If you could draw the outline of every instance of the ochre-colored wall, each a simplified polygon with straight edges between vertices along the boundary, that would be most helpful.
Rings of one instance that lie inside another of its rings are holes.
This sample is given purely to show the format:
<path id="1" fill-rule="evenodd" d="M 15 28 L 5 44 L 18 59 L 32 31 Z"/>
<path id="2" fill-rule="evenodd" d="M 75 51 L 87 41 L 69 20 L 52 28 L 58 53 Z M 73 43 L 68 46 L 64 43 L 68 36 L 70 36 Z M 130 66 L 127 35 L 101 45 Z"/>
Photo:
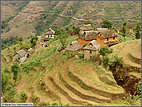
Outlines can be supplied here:
<path id="1" fill-rule="evenodd" d="M 86 43 L 88 43 L 88 45 L 91 41 L 92 40 L 88 41 L 78 38 L 80 39 L 77 40 L 80 45 L 82 46 Z"/>
<path id="2" fill-rule="evenodd" d="M 97 36 L 97 40 L 96 40 L 101 46 L 101 47 L 105 45 L 104 43 L 105 39 L 100 38 L 102 37 Z"/>

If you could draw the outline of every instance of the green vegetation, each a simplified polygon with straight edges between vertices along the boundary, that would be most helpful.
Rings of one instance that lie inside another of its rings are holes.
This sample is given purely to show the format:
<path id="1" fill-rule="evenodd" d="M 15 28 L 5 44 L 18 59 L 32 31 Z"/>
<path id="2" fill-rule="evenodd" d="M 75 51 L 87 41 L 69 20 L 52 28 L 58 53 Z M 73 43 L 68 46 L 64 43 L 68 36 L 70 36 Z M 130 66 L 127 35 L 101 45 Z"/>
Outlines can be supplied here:
<path id="1" fill-rule="evenodd" d="M 14 36 L 16 37 L 11 37 L 4 40 L 2 40 L 2 50 L 13 45 L 19 43 L 17 42 L 22 42 L 23 41 L 22 37 Z"/>
<path id="2" fill-rule="evenodd" d="M 107 55 L 113 52 L 113 49 L 111 48 L 105 47 L 101 47 L 99 51 L 99 54 L 103 56 Z"/>
<path id="3" fill-rule="evenodd" d="M 27 98 L 27 95 L 23 90 L 20 94 L 20 98 L 22 102 L 25 102 Z"/>
<path id="4" fill-rule="evenodd" d="M 141 23 L 139 22 L 138 21 L 134 30 L 135 32 L 135 37 L 136 39 L 140 39 L 141 35 L 140 31 L 141 33 Z"/>
<path id="5" fill-rule="evenodd" d="M 17 78 L 18 74 L 18 73 L 20 69 L 20 68 L 18 64 L 19 63 L 15 63 L 11 66 L 11 70 L 13 73 L 13 81 L 14 79 L 16 83 L 16 81 L 18 77 Z"/>
<path id="6" fill-rule="evenodd" d="M 122 36 L 124 37 L 124 41 L 125 41 L 126 33 L 126 24 L 128 23 L 124 22 L 123 21 L 123 25 L 121 29 L 122 29 Z"/>
<path id="7" fill-rule="evenodd" d="M 103 22 L 101 24 L 102 28 L 106 28 L 111 29 L 113 25 L 113 23 L 111 21 L 107 20 L 103 20 Z"/>
<path id="8" fill-rule="evenodd" d="M 38 38 L 39 37 L 35 36 L 33 37 L 32 37 L 30 41 L 32 45 L 32 47 L 35 46 L 38 39 Z"/>

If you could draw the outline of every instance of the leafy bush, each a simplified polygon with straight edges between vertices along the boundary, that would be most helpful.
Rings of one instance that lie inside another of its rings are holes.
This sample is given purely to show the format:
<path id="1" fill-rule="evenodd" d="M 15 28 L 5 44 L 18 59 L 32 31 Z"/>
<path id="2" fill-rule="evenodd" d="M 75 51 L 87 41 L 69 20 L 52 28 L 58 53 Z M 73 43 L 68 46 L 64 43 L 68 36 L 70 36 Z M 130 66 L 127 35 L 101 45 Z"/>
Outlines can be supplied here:
<path id="1" fill-rule="evenodd" d="M 24 102 L 25 102 L 27 98 L 27 95 L 23 90 L 20 94 L 20 99 Z"/>
<path id="2" fill-rule="evenodd" d="M 105 47 L 101 47 L 99 51 L 99 54 L 103 56 L 107 55 L 113 52 L 113 49 L 111 48 Z"/>
<path id="3" fill-rule="evenodd" d="M 110 67 L 114 67 L 116 64 L 118 66 L 123 64 L 123 57 L 119 57 L 117 55 L 113 56 L 109 61 L 108 64 Z"/>
<path id="4" fill-rule="evenodd" d="M 108 64 L 109 60 L 109 59 L 108 55 L 104 55 L 106 56 L 103 56 L 103 63 L 104 65 Z"/>
<path id="5" fill-rule="evenodd" d="M 13 80 L 15 80 L 15 82 L 16 82 L 18 74 L 18 71 L 20 71 L 20 67 L 19 67 L 18 63 L 14 63 L 11 67 L 11 71 L 13 72 Z"/>
<path id="6" fill-rule="evenodd" d="M 51 106 L 60 106 L 61 104 L 60 105 L 59 101 L 56 101 L 52 103 Z"/>
<path id="7" fill-rule="evenodd" d="M 22 48 L 25 50 L 27 50 L 31 47 L 27 44 L 23 44 Z"/>
<path id="8" fill-rule="evenodd" d="M 83 53 L 79 55 L 78 54 L 79 59 L 85 58 L 84 57 L 84 53 Z"/>
<path id="9" fill-rule="evenodd" d="M 141 93 L 141 81 L 138 85 L 137 90 L 137 95 L 139 95 L 140 97 Z"/>

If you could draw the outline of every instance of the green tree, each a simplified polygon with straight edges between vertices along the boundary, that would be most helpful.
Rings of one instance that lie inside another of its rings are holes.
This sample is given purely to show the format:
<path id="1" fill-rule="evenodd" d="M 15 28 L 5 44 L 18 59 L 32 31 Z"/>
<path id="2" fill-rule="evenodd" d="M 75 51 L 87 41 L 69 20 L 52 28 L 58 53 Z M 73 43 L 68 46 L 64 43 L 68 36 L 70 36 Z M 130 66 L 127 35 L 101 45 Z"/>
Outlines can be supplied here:
<path id="1" fill-rule="evenodd" d="M 139 22 L 138 21 L 134 30 L 135 32 L 135 37 L 136 39 L 140 39 L 141 35 L 140 33 L 141 29 L 141 23 Z"/>
<path id="2" fill-rule="evenodd" d="M 18 63 L 14 63 L 11 67 L 11 71 L 13 72 L 13 80 L 15 80 L 15 82 L 16 82 L 18 74 L 18 72 L 20 69 Z"/>
<path id="3" fill-rule="evenodd" d="M 31 47 L 27 44 L 23 44 L 22 48 L 25 50 L 27 50 Z"/>
<path id="4" fill-rule="evenodd" d="M 102 28 L 106 28 L 111 29 L 113 25 L 113 23 L 111 21 L 107 20 L 103 20 L 103 22 L 101 24 Z"/>
<path id="5" fill-rule="evenodd" d="M 123 22 L 122 29 L 122 36 L 124 37 L 124 41 L 125 41 L 126 31 L 126 27 L 127 23 L 125 22 Z"/>
<path id="6" fill-rule="evenodd" d="M 68 37 L 68 33 L 66 32 L 62 29 L 57 29 L 56 32 L 57 30 L 56 35 L 58 35 L 58 39 L 59 39 L 63 47 L 65 46 L 67 37 Z"/>
<path id="7" fill-rule="evenodd" d="M 38 39 L 38 38 L 39 37 L 35 36 L 33 37 L 32 37 L 30 41 L 33 47 L 34 46 L 35 46 Z"/>

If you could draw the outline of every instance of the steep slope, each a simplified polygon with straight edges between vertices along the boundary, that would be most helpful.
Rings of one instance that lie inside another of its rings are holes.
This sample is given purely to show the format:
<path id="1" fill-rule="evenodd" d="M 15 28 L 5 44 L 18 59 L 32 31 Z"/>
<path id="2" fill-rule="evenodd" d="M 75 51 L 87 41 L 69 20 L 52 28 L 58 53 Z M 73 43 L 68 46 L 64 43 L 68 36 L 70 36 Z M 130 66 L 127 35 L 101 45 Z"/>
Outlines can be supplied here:
<path id="1" fill-rule="evenodd" d="M 9 25 L 9 29 L 10 29 L 7 33 L 3 33 L 2 36 L 3 39 L 7 38 L 11 36 L 19 36 L 25 38 L 35 34 L 36 33 L 41 36 L 41 33 L 45 32 L 48 27 L 58 28 L 63 27 L 77 25 L 81 25 L 87 20 L 91 19 L 96 27 L 100 27 L 100 24 L 104 19 L 111 20 L 114 22 L 115 27 L 120 27 L 121 23 L 125 20 L 129 22 L 130 23 L 136 22 L 136 21 L 140 20 L 140 16 L 141 10 L 140 2 L 138 1 L 132 2 L 134 1 L 119 1 L 115 2 L 107 1 L 93 1 L 85 2 L 87 1 L 81 2 L 69 2 L 65 1 L 55 2 L 35 1 L 36 2 L 30 1 L 28 5 L 13 19 L 8 23 Z M 13 12 L 9 12 L 14 10 L 14 7 L 9 6 L 9 10 L 11 10 L 6 12 L 4 2 L 2 5 L 2 13 L 3 11 L 2 17 L 6 15 L 3 14 L 9 14 L 8 12 L 12 13 L 13 15 Z M 15 6 L 16 7 L 19 5 Z"/>

